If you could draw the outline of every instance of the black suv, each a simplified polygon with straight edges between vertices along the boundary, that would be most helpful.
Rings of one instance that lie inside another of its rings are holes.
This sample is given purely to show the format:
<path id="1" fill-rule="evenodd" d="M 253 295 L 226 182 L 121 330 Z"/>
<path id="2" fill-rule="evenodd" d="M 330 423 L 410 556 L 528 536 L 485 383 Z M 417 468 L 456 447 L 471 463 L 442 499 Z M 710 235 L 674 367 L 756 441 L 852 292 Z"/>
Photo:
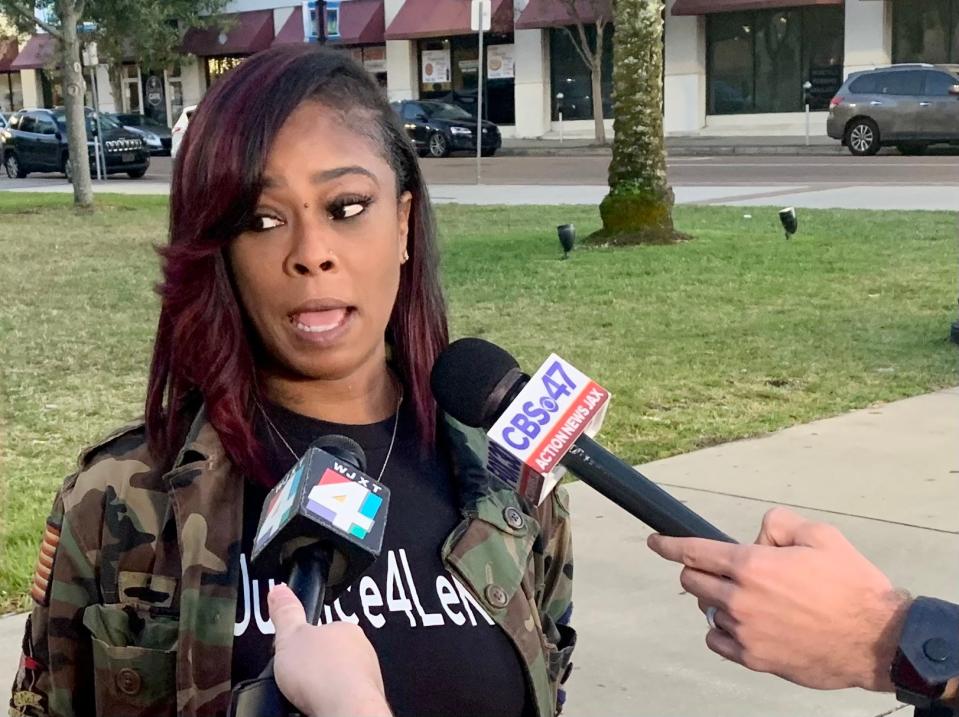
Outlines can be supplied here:
<path id="1" fill-rule="evenodd" d="M 454 151 L 476 151 L 476 136 L 477 122 L 475 116 L 458 106 L 435 100 L 414 101 L 406 100 L 392 103 L 392 107 L 402 120 L 408 135 L 420 156 L 445 157 Z M 482 156 L 493 156 L 502 145 L 500 129 L 493 123 L 484 119 L 482 127 Z"/>
<path id="2" fill-rule="evenodd" d="M 5 170 L 9 178 L 22 178 L 33 172 L 63 172 L 69 180 L 72 174 L 69 161 L 66 120 L 64 109 L 22 109 L 11 116 L 7 127 L 1 134 Z M 108 174 L 125 173 L 134 178 L 143 177 L 149 166 L 149 153 L 141 138 L 101 113 L 99 123 L 103 131 L 102 146 L 106 156 L 106 170 Z M 96 177 L 94 140 L 97 133 L 96 115 L 89 109 L 86 114 L 89 159 L 92 173 Z"/>

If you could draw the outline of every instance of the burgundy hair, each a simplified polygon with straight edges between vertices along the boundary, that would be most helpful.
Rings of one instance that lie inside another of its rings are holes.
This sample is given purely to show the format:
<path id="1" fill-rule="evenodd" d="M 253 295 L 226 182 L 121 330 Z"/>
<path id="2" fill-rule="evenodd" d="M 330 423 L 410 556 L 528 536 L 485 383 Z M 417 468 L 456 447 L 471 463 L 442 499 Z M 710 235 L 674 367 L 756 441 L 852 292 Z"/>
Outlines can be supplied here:
<path id="1" fill-rule="evenodd" d="M 272 142 L 287 118 L 304 101 L 315 100 L 344 112 L 363 110 L 373 118 L 368 129 L 396 174 L 398 194 L 408 190 L 412 195 L 408 245 L 409 261 L 403 266 L 397 298 L 387 330 L 393 350 L 392 359 L 416 416 L 418 432 L 425 443 L 435 441 L 437 409 L 428 380 L 434 361 L 448 341 L 445 305 L 440 287 L 434 221 L 426 187 L 413 148 L 381 89 L 345 52 L 304 45 L 286 45 L 256 54 L 214 85 L 195 112 L 176 159 L 172 179 L 169 246 L 162 248 L 163 280 L 158 289 L 162 304 L 151 366 L 145 410 L 147 435 L 153 452 L 170 462 L 186 434 L 193 414 L 201 402 L 231 461 L 262 481 L 267 479 L 263 450 L 253 434 L 253 410 L 259 397 L 256 378 L 256 341 L 233 287 L 227 257 L 228 244 L 248 226 L 262 188 L 262 174 Z"/>

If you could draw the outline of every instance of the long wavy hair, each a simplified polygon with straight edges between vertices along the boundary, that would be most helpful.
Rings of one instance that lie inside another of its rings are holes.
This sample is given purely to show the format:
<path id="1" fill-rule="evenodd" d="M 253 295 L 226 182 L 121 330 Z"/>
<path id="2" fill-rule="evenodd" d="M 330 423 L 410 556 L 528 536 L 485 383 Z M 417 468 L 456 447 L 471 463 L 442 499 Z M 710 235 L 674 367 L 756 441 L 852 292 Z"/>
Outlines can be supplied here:
<path id="1" fill-rule="evenodd" d="M 231 461 L 256 479 L 269 483 L 263 448 L 254 437 L 254 409 L 259 397 L 256 378 L 258 343 L 238 298 L 228 260 L 227 247 L 248 226 L 262 188 L 262 175 L 272 143 L 287 118 L 304 101 L 317 101 L 340 112 L 344 120 L 357 110 L 372 119 L 359 129 L 377 142 L 396 176 L 398 193 L 412 193 L 408 244 L 409 260 L 402 268 L 398 293 L 387 329 L 394 367 L 402 381 L 424 445 L 435 440 L 437 408 L 428 384 L 432 364 L 448 341 L 446 310 L 439 282 L 435 224 L 427 190 L 413 147 L 381 89 L 366 71 L 343 52 L 306 45 L 286 45 L 253 56 L 215 84 L 195 111 L 174 163 L 170 209 L 169 245 L 160 250 L 164 275 L 158 288 L 161 309 L 150 371 L 145 411 L 147 436 L 154 454 L 172 462 L 198 407 L 202 404 Z"/>

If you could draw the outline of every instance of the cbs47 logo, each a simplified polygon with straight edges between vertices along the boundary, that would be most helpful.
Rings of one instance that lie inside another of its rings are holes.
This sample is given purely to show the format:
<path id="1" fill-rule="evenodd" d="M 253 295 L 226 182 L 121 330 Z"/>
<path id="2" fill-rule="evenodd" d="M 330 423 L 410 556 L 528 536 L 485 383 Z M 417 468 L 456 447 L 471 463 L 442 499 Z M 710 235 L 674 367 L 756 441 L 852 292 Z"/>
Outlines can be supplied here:
<path id="1" fill-rule="evenodd" d="M 560 400 L 571 396 L 577 386 L 567 373 L 562 361 L 556 360 L 543 372 L 541 386 L 543 393 L 537 399 L 525 401 L 522 405 L 515 407 L 516 412 L 502 432 L 503 441 L 515 450 L 523 451 L 529 448 L 533 440 L 537 438 L 556 413 L 560 410 Z"/>

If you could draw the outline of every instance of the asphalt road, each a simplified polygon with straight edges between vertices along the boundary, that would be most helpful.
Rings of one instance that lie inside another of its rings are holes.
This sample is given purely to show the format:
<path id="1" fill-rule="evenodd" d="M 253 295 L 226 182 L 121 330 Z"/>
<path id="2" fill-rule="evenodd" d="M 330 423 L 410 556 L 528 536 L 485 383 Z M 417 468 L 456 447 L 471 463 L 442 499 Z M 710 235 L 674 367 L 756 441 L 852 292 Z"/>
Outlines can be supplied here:
<path id="1" fill-rule="evenodd" d="M 679 157 L 669 161 L 669 176 L 673 186 L 774 185 L 821 185 L 825 187 L 839 185 L 959 185 L 959 152 L 953 154 L 924 157 L 907 157 L 891 154 L 868 158 L 845 156 L 755 156 Z M 498 157 L 483 159 L 483 183 L 494 185 L 606 185 L 609 156 L 588 156 L 556 157 Z M 476 178 L 475 158 L 458 156 L 444 159 L 423 159 L 422 166 L 429 184 L 472 184 Z M 60 175 L 32 175 L 24 180 L 11 180 L 0 176 L 0 189 L 65 182 Z M 171 163 L 169 158 L 158 157 L 153 159 L 147 178 L 161 181 L 170 179 Z M 116 179 L 127 179 L 124 174 Z"/>

